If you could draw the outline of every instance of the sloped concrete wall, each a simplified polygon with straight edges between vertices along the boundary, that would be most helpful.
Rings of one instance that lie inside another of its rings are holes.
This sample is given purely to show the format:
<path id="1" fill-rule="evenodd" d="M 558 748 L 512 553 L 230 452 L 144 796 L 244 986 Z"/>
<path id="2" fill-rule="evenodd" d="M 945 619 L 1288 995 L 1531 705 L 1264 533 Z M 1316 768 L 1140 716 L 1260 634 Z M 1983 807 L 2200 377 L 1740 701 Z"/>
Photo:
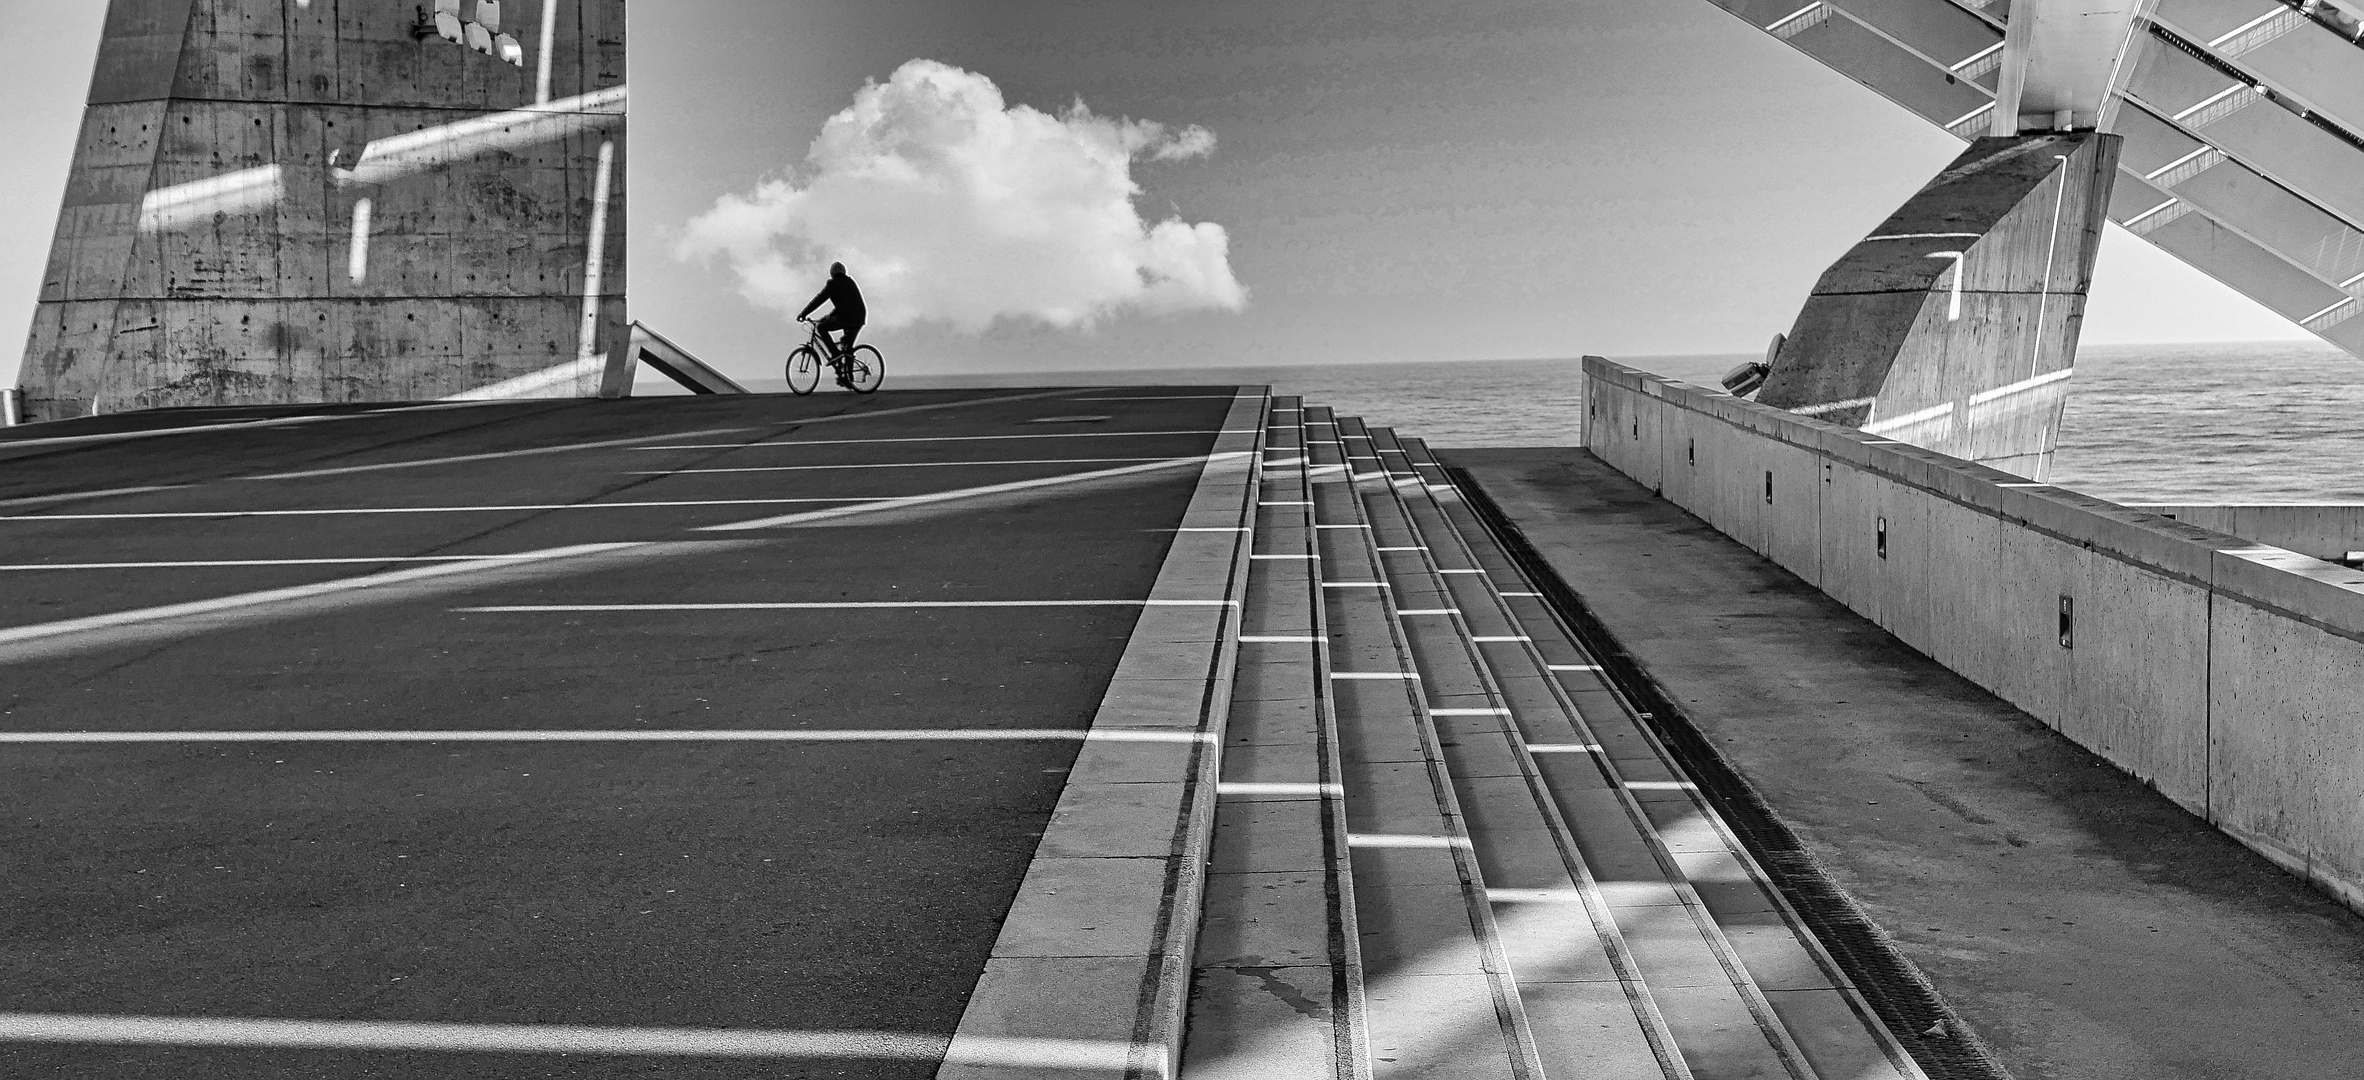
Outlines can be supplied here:
<path id="1" fill-rule="evenodd" d="M 2350 552 L 2364 551 L 2364 503 L 2323 503 L 2319 504 L 2140 504 L 2134 508 L 2329 561 L 2341 560 Z"/>
<path id="2" fill-rule="evenodd" d="M 498 25 L 519 43 L 515 56 L 486 55 L 418 23 L 438 5 L 337 0 L 111 0 L 81 132 L 20 377 L 31 420 L 158 406 L 439 398 L 577 361 L 622 339 L 624 0 L 461 0 L 459 17 Z M 593 393 L 596 370 L 561 391 Z"/>
<path id="3" fill-rule="evenodd" d="M 2364 909 L 2364 573 L 1911 446 L 1586 357 L 1584 443 L 1596 456 L 1824 591 L 1906 643 L 2032 715 L 2360 911 Z"/>

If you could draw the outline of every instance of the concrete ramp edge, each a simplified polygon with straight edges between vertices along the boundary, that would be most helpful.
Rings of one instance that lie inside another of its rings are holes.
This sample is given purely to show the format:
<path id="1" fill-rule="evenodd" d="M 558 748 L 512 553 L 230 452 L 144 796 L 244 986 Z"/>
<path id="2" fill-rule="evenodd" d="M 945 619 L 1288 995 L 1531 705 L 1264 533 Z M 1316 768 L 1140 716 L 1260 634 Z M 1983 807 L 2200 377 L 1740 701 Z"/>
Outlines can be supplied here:
<path id="1" fill-rule="evenodd" d="M 1238 390 L 1141 615 L 936 1076 L 945 1080 L 992 1080 L 1049 1075 L 1116 1080 L 1166 1080 L 1178 1070 L 1209 850 L 1243 593 L 1252 545 L 1267 390 L 1248 386 Z"/>

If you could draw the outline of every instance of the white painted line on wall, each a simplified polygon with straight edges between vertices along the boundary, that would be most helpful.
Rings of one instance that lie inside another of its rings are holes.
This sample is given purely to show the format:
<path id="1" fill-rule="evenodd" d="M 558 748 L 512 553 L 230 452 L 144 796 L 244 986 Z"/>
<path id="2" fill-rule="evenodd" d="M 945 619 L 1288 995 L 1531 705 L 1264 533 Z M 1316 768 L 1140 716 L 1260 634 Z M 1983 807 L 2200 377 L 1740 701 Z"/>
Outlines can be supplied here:
<path id="1" fill-rule="evenodd" d="M 1067 600 L 870 601 L 757 602 L 522 605 L 494 605 L 455 607 L 448 610 L 471 613 L 641 612 L 674 611 L 803 610 L 1113 607 L 1222 607 L 1236 603 L 1229 600 L 1175 600 L 1071 599 Z"/>
<path id="2" fill-rule="evenodd" d="M 1059 459 L 1021 459 L 974 461 L 938 461 L 710 468 L 662 470 L 629 470 L 624 475 L 651 475 L 655 476 L 792 471 L 830 471 L 846 469 L 926 468 L 949 467 L 1078 464 L 1159 461 L 1165 458 L 1136 456 Z"/>
<path id="3" fill-rule="evenodd" d="M 23 1043 L 344 1050 L 392 1050 L 932 1062 L 940 1057 L 952 1064 L 944 1035 L 852 1030 L 725 1029 L 385 1021 L 340 1021 L 0 1013 L 0 1042 Z M 1022 1038 L 989 1038 L 962 1041 L 958 1063 L 1017 1069 L 1123 1071 L 1134 1049 L 1129 1042 Z"/>

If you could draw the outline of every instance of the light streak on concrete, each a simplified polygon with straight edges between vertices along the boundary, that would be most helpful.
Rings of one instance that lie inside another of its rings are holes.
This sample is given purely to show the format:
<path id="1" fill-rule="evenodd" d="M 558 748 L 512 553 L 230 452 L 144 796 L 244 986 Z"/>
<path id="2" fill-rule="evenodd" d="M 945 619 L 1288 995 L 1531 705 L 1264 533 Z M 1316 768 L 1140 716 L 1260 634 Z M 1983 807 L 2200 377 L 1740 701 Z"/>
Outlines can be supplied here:
<path id="1" fill-rule="evenodd" d="M 357 199 L 354 207 L 348 258 L 348 277 L 350 281 L 358 283 L 365 280 L 367 273 L 368 253 L 372 200 L 368 198 Z"/>
<path id="2" fill-rule="evenodd" d="M 607 140 L 602 142 L 598 152 L 584 274 L 584 290 L 580 328 L 577 344 L 578 362 L 587 366 L 599 359 L 598 334 L 608 209 L 611 196 L 614 161 L 614 142 Z M 578 394 L 586 396 L 596 391 L 596 381 L 576 387 Z"/>
<path id="3" fill-rule="evenodd" d="M 980 461 L 932 461 L 725 468 L 627 471 L 626 475 L 652 475 L 656 476 L 789 471 L 896 468 L 926 468 L 1101 463 L 1124 463 L 1166 460 L 1152 457 L 1094 457 L 1090 458 L 990 460 Z"/>
<path id="4" fill-rule="evenodd" d="M 283 168 L 276 163 L 149 191 L 142 198 L 138 228 L 141 233 L 153 233 L 210 222 L 215 214 L 244 214 L 279 205 L 287 195 Z"/>
<path id="5" fill-rule="evenodd" d="M 536 104 L 547 104 L 550 99 L 553 55 L 553 46 L 556 34 L 556 20 L 557 8 L 561 0 L 542 0 L 536 79 Z"/>

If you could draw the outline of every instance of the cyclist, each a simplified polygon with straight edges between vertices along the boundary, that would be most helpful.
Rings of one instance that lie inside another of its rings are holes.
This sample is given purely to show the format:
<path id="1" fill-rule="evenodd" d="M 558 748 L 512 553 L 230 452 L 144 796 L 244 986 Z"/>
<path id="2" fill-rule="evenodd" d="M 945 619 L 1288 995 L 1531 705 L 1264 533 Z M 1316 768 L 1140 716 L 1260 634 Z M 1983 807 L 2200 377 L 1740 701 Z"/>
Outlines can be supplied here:
<path id="1" fill-rule="evenodd" d="M 866 320 L 866 309 L 858 285 L 847 273 L 843 263 L 834 261 L 830 268 L 830 277 L 816 296 L 800 312 L 798 318 L 802 323 L 814 309 L 826 301 L 832 309 L 815 324 L 822 337 L 837 353 L 830 358 L 839 386 L 848 388 L 852 386 L 844 358 L 850 355 L 856 339 Z M 842 340 L 831 341 L 828 331 L 843 330 Z"/>

